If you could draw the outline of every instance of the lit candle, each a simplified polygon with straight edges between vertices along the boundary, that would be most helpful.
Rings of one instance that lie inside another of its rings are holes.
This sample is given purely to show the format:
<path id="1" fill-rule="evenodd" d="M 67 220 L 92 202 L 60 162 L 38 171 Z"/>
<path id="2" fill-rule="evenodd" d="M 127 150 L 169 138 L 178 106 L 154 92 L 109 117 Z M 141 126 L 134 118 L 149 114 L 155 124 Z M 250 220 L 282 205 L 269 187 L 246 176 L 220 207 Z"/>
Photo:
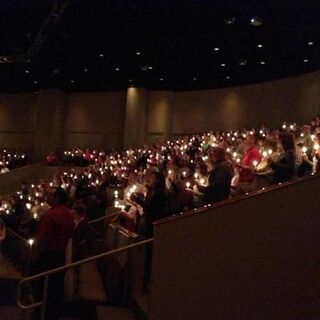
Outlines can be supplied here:
<path id="1" fill-rule="evenodd" d="M 28 238 L 28 243 L 31 249 L 31 247 L 32 247 L 34 243 L 34 239 L 30 238 L 29 240 Z"/>

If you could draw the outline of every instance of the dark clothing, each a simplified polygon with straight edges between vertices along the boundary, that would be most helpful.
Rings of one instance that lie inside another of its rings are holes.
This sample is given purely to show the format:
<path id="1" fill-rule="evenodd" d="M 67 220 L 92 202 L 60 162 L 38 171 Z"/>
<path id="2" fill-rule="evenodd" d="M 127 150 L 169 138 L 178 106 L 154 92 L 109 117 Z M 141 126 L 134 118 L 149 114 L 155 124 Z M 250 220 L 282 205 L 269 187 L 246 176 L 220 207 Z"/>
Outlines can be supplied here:
<path id="1" fill-rule="evenodd" d="M 73 238 L 73 259 L 74 261 L 79 260 L 83 258 L 87 255 L 88 251 L 88 250 L 92 248 L 95 240 L 100 236 L 98 232 L 90 226 L 86 220 L 82 220 L 79 224 L 74 227 L 73 235 L 72 240 Z"/>
<path id="2" fill-rule="evenodd" d="M 166 198 L 165 192 L 162 190 L 149 188 L 147 192 L 146 198 L 144 203 L 142 206 L 144 210 L 144 215 L 141 217 L 144 221 L 145 235 L 151 237 L 153 234 L 153 222 L 160 219 L 165 217 L 167 213 Z"/>
<path id="3" fill-rule="evenodd" d="M 200 191 L 204 193 L 204 204 L 216 202 L 228 199 L 230 195 L 231 185 L 231 180 L 233 175 L 233 171 L 229 163 L 225 161 L 221 161 L 215 165 L 215 168 L 210 172 L 208 182 L 209 180 L 209 187 L 199 188 Z"/>
<path id="4" fill-rule="evenodd" d="M 272 168 L 274 172 L 273 183 L 285 182 L 293 178 L 295 171 L 295 152 L 292 150 L 288 150 L 280 155 L 280 156 L 276 162 L 271 162 L 269 166 L 270 166 L 271 170 Z"/>

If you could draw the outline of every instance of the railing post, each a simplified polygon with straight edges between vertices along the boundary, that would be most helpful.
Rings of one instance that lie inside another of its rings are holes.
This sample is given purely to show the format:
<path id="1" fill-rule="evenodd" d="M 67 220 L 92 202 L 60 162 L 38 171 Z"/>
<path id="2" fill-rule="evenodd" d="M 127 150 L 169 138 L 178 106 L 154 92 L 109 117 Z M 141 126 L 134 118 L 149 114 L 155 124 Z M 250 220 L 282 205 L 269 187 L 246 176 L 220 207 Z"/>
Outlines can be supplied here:
<path id="1" fill-rule="evenodd" d="M 48 293 L 49 275 L 48 275 L 46 276 L 45 276 L 43 288 L 43 296 L 41 310 L 41 320 L 44 320 L 45 318 L 47 303 Z"/>

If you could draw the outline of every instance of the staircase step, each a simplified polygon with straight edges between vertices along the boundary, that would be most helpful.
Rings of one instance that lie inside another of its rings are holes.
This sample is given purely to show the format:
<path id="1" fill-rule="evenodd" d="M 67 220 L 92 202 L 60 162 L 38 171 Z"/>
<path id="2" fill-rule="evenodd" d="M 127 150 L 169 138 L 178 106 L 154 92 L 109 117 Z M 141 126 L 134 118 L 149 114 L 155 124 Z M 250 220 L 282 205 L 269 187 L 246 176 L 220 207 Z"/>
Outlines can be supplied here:
<path id="1" fill-rule="evenodd" d="M 133 314 L 129 309 L 123 308 L 110 307 L 102 306 L 97 306 L 97 312 L 98 320 L 135 320 L 135 318 Z"/>

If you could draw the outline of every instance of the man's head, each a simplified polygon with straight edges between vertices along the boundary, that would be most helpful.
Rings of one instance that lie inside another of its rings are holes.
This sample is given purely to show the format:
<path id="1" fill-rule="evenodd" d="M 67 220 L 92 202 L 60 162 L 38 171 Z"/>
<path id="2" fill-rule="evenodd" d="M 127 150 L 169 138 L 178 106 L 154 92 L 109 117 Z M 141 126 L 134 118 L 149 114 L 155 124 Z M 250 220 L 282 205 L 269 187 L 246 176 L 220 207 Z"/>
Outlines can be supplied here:
<path id="1" fill-rule="evenodd" d="M 67 193 L 66 192 L 63 188 L 59 187 L 55 188 L 54 188 L 50 195 L 48 199 L 49 204 L 52 206 L 62 205 L 67 203 L 68 197 Z"/>

